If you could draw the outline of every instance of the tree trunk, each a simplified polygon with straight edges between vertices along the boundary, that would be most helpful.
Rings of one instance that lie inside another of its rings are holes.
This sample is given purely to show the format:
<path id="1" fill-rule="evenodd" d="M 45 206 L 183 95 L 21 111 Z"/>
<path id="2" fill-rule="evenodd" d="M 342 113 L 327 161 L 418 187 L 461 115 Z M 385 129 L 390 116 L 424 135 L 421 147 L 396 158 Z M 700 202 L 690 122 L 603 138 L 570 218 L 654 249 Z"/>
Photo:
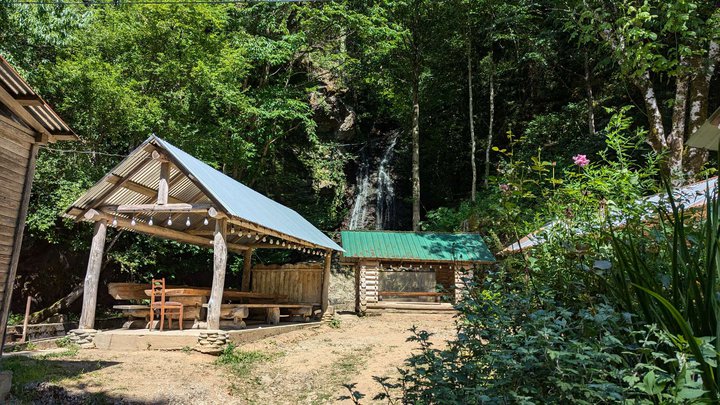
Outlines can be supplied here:
<path id="1" fill-rule="evenodd" d="M 419 122 L 419 117 L 420 113 L 419 106 L 419 67 L 414 67 L 412 90 L 412 101 L 413 105 L 412 114 L 412 176 L 412 185 L 413 205 L 412 226 L 414 231 L 419 231 L 420 213 L 420 169 L 419 146 L 420 133 Z"/>
<path id="2" fill-rule="evenodd" d="M 691 136 L 700 128 L 707 118 L 708 114 L 708 101 L 710 82 L 713 76 L 720 54 L 720 47 L 717 42 L 711 41 L 708 51 L 707 59 L 695 58 L 692 64 L 693 70 L 699 73 L 691 80 L 690 89 L 690 107 L 687 137 Z M 708 153 L 705 149 L 695 148 L 688 148 L 684 161 L 684 169 L 688 177 L 694 177 L 701 169 L 708 159 Z"/>
<path id="3" fill-rule="evenodd" d="M 495 108 L 494 97 L 495 99 L 494 84 L 494 65 L 493 54 L 491 51 L 490 56 L 490 64 L 489 87 L 489 120 L 487 142 L 485 153 L 485 168 L 483 184 L 486 189 L 488 186 L 490 170 L 490 153 L 492 148 L 493 136 L 494 112 Z"/>
<path id="4" fill-rule="evenodd" d="M 647 142 L 656 153 L 663 153 L 667 146 L 662 118 L 662 114 L 655 94 L 653 85 L 650 79 L 649 73 L 645 72 L 639 81 L 638 86 L 643 93 L 643 97 L 649 124 L 649 129 Z"/>
<path id="5" fill-rule="evenodd" d="M 594 107 L 594 98 L 590 78 L 589 57 L 587 51 L 585 51 L 584 56 L 584 81 L 586 93 L 587 105 L 587 115 L 589 135 L 592 139 L 596 134 L 595 126 Z"/>
<path id="6" fill-rule="evenodd" d="M 29 318 L 29 324 L 35 324 L 40 323 L 54 315 L 66 311 L 77 299 L 83 295 L 84 289 L 84 284 L 79 284 L 67 295 L 46 308 L 32 313 Z"/>
<path id="7" fill-rule="evenodd" d="M 673 107 L 671 129 L 667 136 L 668 154 L 666 160 L 666 168 L 671 178 L 675 182 L 681 181 L 683 176 L 683 158 L 688 98 L 689 86 L 689 78 L 684 75 L 676 77 L 676 88 L 675 99 Z"/>
<path id="8" fill-rule="evenodd" d="M 468 90 L 469 126 L 470 130 L 471 162 L 472 182 L 471 187 L 471 201 L 475 202 L 476 198 L 477 170 L 476 165 L 476 142 L 474 126 L 473 95 L 472 76 L 471 47 L 471 36 L 468 28 L 467 49 L 467 63 L 468 85 Z"/>

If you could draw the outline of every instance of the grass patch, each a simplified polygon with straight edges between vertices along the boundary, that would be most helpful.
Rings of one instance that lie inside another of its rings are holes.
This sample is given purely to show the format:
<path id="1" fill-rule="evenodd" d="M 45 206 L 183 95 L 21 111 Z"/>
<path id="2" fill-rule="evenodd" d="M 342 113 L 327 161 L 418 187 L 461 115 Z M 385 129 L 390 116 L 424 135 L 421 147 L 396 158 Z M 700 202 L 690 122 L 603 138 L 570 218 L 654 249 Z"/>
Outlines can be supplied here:
<path id="1" fill-rule="evenodd" d="M 355 372 L 360 364 L 363 360 L 361 356 L 356 354 L 349 354 L 342 357 L 335 362 L 334 361 L 333 367 L 343 374 L 347 374 Z"/>
<path id="2" fill-rule="evenodd" d="M 16 356 L 4 357 L 0 363 L 0 369 L 12 371 L 13 375 L 11 392 L 16 397 L 22 399 L 29 400 L 34 392 L 26 392 L 25 386 L 31 383 L 40 382 L 56 382 L 78 374 L 76 371 L 65 368 L 58 362 L 52 359 L 71 357 L 75 356 L 78 352 L 78 347 L 71 347 L 62 352 L 32 357 L 20 356 Z"/>
<path id="3" fill-rule="evenodd" d="M 328 323 L 328 326 L 334 329 L 339 329 L 341 326 L 341 319 L 337 317 L 333 317 Z"/>
<path id="4" fill-rule="evenodd" d="M 259 351 L 246 351 L 240 350 L 233 344 L 228 344 L 216 361 L 216 365 L 221 365 L 227 367 L 234 374 L 238 376 L 247 376 L 250 372 L 255 364 L 270 360 L 275 356 Z"/>

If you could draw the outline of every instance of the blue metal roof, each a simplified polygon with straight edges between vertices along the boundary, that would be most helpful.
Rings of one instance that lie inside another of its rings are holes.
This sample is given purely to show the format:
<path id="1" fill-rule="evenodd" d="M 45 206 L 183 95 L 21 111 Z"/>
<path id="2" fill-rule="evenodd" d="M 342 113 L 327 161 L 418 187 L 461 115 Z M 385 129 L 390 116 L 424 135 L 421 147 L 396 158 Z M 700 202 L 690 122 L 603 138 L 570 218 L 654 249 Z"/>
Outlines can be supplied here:
<path id="1" fill-rule="evenodd" d="M 339 245 L 295 211 L 265 196 L 217 170 L 159 137 L 154 136 L 149 139 L 150 143 L 155 143 L 170 154 L 174 160 L 188 175 L 192 175 L 206 190 L 211 198 L 221 205 L 225 213 L 256 224 L 317 245 L 338 251 L 344 251 Z"/>

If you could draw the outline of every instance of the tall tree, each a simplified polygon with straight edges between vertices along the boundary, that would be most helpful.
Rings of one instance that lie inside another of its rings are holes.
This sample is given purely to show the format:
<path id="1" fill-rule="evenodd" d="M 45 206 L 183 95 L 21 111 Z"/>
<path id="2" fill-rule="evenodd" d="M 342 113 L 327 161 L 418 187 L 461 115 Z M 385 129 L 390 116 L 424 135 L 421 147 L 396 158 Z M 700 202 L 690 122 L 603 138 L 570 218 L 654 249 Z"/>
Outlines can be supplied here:
<path id="1" fill-rule="evenodd" d="M 689 150 L 690 157 L 684 161 L 686 151 L 684 145 L 685 139 L 705 120 L 707 113 L 707 89 L 718 60 L 717 40 L 720 33 L 720 12 L 714 3 L 703 1 L 668 2 L 664 1 L 631 1 L 620 3 L 608 0 L 579 2 L 579 30 L 575 32 L 582 44 L 598 43 L 608 47 L 613 59 L 618 65 L 620 75 L 634 85 L 640 93 L 648 119 L 648 134 L 647 141 L 653 150 L 664 155 L 664 171 L 676 179 L 696 173 L 704 163 L 704 154 Z M 672 82 L 672 96 L 665 99 L 657 89 L 661 82 Z"/>

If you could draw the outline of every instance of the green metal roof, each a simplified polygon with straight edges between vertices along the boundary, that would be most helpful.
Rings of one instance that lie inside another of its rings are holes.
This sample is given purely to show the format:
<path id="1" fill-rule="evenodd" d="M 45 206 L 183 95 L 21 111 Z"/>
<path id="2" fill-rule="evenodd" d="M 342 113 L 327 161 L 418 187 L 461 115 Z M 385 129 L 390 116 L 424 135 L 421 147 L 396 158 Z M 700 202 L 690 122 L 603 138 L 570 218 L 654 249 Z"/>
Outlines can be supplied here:
<path id="1" fill-rule="evenodd" d="M 395 232 L 391 231 L 341 231 L 342 245 L 345 250 L 344 257 L 349 258 L 366 258 L 379 259 L 432 261 L 495 262 L 495 258 L 487 247 L 479 234 L 467 233 Z"/>

